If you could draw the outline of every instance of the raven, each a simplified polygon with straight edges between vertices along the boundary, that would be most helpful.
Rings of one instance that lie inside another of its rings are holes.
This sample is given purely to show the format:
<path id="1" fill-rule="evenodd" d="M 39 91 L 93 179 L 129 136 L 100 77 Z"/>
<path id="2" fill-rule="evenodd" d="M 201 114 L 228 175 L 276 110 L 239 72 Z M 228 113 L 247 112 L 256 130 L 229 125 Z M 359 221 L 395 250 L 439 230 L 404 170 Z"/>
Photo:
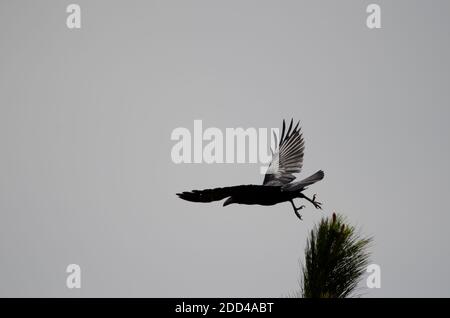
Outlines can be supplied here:
<path id="1" fill-rule="evenodd" d="M 304 147 L 304 140 L 299 125 L 299 121 L 292 130 L 293 122 L 292 118 L 286 133 L 286 125 L 284 119 L 281 137 L 276 149 L 272 153 L 272 160 L 268 168 L 262 185 L 242 185 L 202 190 L 193 190 L 189 192 L 176 193 L 180 198 L 188 201 L 197 202 L 207 202 L 218 201 L 227 198 L 222 206 L 226 206 L 233 203 L 251 205 L 262 205 L 267 206 L 289 201 L 291 203 L 295 213 L 301 221 L 303 217 L 297 212 L 306 206 L 295 207 L 294 198 L 300 198 L 305 199 L 312 203 L 316 209 L 321 209 L 321 203 L 316 200 L 315 193 L 311 199 L 302 193 L 309 186 L 323 179 L 325 173 L 321 170 L 308 177 L 300 181 L 295 181 L 294 173 L 299 173 L 303 167 Z M 277 144 L 277 138 L 275 134 L 275 144 Z"/>

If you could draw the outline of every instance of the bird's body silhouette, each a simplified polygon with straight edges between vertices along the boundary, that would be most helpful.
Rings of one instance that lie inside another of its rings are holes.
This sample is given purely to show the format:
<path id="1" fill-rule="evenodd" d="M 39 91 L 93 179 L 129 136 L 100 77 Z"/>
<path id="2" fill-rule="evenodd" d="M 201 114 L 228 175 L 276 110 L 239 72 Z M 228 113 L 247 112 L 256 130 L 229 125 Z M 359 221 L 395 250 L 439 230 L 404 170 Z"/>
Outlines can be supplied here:
<path id="1" fill-rule="evenodd" d="M 251 205 L 260 205 L 269 206 L 284 202 L 290 202 L 298 218 L 302 219 L 301 215 L 297 212 L 305 206 L 296 207 L 293 200 L 296 198 L 306 199 L 313 204 L 315 208 L 321 209 L 321 203 L 316 201 L 316 195 L 311 199 L 302 193 L 306 187 L 323 179 L 325 173 L 321 170 L 300 181 L 295 181 L 294 173 L 299 173 L 303 167 L 304 147 L 304 142 L 299 123 L 292 129 L 293 123 L 292 119 L 286 133 L 286 127 L 284 119 L 280 141 L 275 151 L 272 151 L 272 160 L 267 171 L 262 185 L 242 185 L 202 190 L 193 190 L 189 192 L 176 193 L 180 198 L 188 201 L 197 202 L 206 202 L 219 201 L 227 198 L 222 206 L 226 206 L 233 203 Z"/>

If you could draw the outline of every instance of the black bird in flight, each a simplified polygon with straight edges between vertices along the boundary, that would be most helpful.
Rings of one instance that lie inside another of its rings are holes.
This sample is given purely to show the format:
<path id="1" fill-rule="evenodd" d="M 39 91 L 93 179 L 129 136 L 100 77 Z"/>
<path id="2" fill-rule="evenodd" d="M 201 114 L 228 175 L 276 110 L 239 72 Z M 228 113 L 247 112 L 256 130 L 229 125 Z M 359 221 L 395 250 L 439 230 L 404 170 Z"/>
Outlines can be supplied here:
<path id="1" fill-rule="evenodd" d="M 206 202 L 219 201 L 226 198 L 223 207 L 233 203 L 252 205 L 262 205 L 267 206 L 289 201 L 291 203 L 295 213 L 301 221 L 303 217 L 297 212 L 306 206 L 303 205 L 297 208 L 294 203 L 295 198 L 305 199 L 312 203 L 316 209 L 321 209 L 321 203 L 316 200 L 316 195 L 310 198 L 301 193 L 309 186 L 323 179 L 325 173 L 321 170 L 308 177 L 300 181 L 295 181 L 294 173 L 299 173 L 303 167 L 304 147 L 304 140 L 299 123 L 292 129 L 293 123 L 292 119 L 286 133 L 286 125 L 283 119 L 283 126 L 280 141 L 275 151 L 272 151 L 272 160 L 268 168 L 262 185 L 241 185 L 210 189 L 200 190 L 193 190 L 189 192 L 176 193 L 180 198 L 188 201 L 197 202 Z M 276 134 L 275 136 L 275 144 L 277 144 Z"/>

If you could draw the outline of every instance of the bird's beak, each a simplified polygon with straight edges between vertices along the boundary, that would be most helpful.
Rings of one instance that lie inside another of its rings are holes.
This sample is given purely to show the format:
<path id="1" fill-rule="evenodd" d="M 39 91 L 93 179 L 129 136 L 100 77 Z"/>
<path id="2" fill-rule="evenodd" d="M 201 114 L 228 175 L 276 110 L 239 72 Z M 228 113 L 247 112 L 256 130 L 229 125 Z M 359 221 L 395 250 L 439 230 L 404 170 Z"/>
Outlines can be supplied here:
<path id="1" fill-rule="evenodd" d="M 232 198 L 233 197 L 230 197 L 228 198 L 224 201 L 223 206 L 226 206 L 230 204 L 234 203 L 234 202 Z"/>

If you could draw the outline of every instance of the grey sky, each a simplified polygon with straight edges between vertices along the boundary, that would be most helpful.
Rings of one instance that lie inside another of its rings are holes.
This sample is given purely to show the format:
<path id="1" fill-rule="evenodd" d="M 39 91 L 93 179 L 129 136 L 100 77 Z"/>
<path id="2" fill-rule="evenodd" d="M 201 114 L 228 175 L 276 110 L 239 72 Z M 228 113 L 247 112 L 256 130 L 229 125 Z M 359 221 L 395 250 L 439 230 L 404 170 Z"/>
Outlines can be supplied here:
<path id="1" fill-rule="evenodd" d="M 366 297 L 450 296 L 449 206 L 446 200 L 450 186 L 449 102 L 450 64 L 450 5 L 449 1 L 371 1 L 382 5 L 382 30 L 369 30 L 365 25 L 367 1 L 205 1 L 76 1 L 82 9 L 82 30 L 70 30 L 65 26 L 67 1 L 0 1 L 0 296 L 38 296 L 239 297 L 278 297 L 296 290 L 306 237 L 315 222 L 335 211 L 343 214 L 365 234 L 374 236 L 373 262 L 382 265 L 382 289 L 367 291 Z M 205 127 L 279 127 L 283 118 L 301 119 L 306 145 L 303 177 L 323 168 L 326 179 L 307 190 L 325 204 L 323 213 L 309 206 L 303 213 L 305 222 L 299 222 L 288 203 L 271 207 L 202 205 L 179 200 L 174 193 L 185 190 L 246 183 L 261 183 L 260 164 L 199 164 L 175 165 L 171 160 L 171 131 L 180 126 L 192 129 L 194 119 L 202 119 Z M 72 262 L 82 267 L 82 289 L 67 290 L 65 267 Z"/>

